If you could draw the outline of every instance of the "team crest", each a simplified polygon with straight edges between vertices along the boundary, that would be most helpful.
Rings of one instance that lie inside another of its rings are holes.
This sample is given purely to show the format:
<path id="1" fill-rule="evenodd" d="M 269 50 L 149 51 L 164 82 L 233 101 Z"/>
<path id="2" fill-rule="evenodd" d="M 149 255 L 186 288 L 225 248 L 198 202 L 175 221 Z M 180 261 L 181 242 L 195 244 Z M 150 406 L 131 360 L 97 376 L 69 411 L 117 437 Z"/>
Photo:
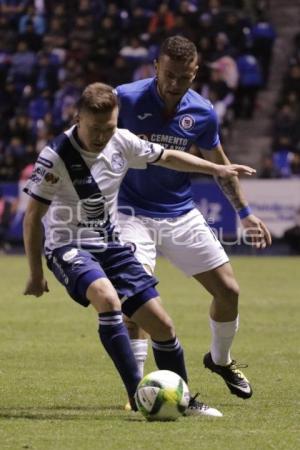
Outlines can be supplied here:
<path id="1" fill-rule="evenodd" d="M 114 172 L 122 172 L 122 169 L 123 171 L 125 165 L 125 161 L 123 157 L 120 153 L 114 153 L 112 156 L 111 161 L 111 165 Z"/>
<path id="2" fill-rule="evenodd" d="M 186 131 L 192 129 L 195 123 L 195 121 L 193 117 L 189 115 L 185 115 L 179 120 L 179 124 L 180 128 Z"/>

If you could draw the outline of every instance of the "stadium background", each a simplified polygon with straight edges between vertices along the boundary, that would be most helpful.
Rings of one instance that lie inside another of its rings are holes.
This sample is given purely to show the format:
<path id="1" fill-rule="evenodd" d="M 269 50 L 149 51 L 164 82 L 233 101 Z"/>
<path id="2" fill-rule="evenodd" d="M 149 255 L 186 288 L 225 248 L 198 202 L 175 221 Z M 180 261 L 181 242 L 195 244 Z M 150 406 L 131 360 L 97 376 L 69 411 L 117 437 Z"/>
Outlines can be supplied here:
<path id="1" fill-rule="evenodd" d="M 5 252 L 20 250 L 22 221 L 27 199 L 21 192 L 25 182 L 30 175 L 34 161 L 45 144 L 72 123 L 76 102 L 84 86 L 92 81 L 102 81 L 114 85 L 154 75 L 152 62 L 163 39 L 170 35 L 181 34 L 193 39 L 199 51 L 200 70 L 193 88 L 212 101 L 219 117 L 223 144 L 232 161 L 251 164 L 258 170 L 258 177 L 249 183 L 242 180 L 252 208 L 270 227 L 275 243 L 268 253 L 300 253 L 300 129 L 298 125 L 300 118 L 300 45 L 299 8 L 294 1 L 234 0 L 172 0 L 168 1 L 148 0 L 115 1 L 93 0 L 63 1 L 24 0 L 20 1 L 0 1 L 0 249 Z M 233 210 L 212 181 L 194 178 L 195 200 L 211 225 L 217 230 L 222 239 L 231 243 L 226 247 L 229 252 L 250 252 L 247 246 L 233 244 L 238 240 L 238 224 Z M 284 4 L 284 13 L 279 7 Z"/>

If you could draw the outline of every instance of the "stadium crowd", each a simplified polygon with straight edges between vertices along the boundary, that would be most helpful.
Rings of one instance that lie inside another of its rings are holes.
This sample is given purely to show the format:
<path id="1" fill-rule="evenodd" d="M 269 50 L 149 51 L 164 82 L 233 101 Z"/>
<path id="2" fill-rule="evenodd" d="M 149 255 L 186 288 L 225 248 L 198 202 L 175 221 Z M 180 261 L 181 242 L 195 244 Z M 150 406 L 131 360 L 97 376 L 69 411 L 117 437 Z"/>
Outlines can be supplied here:
<path id="1" fill-rule="evenodd" d="M 73 119 L 76 102 L 85 85 L 94 81 L 101 81 L 114 85 L 152 76 L 153 72 L 152 60 L 156 57 L 160 42 L 169 35 L 182 34 L 194 41 L 198 48 L 201 69 L 193 87 L 213 102 L 223 129 L 224 138 L 234 117 L 252 118 L 257 92 L 267 84 L 275 31 L 266 17 L 267 1 L 249 2 L 245 0 L 171 0 L 167 1 L 153 0 L 109 1 L 101 0 L 34 0 L 11 1 L 0 0 L 0 182 L 18 181 L 23 170 L 34 162 L 38 153 L 51 138 L 67 127 Z M 299 109 L 299 98 L 295 99 L 295 93 L 286 90 L 283 98 L 291 100 L 283 101 L 278 113 L 278 121 L 283 114 L 295 115 L 294 107 Z M 296 78 L 300 68 L 291 68 L 290 78 Z M 277 144 L 282 143 L 282 136 L 278 135 Z"/>
<path id="2" fill-rule="evenodd" d="M 285 76 L 284 76 L 276 110 L 274 116 L 272 133 L 273 139 L 272 152 L 265 157 L 263 167 L 261 173 L 261 177 L 266 178 L 287 178 L 293 176 L 300 176 L 300 130 L 298 125 L 300 121 L 300 32 L 294 38 L 294 45 Z"/>

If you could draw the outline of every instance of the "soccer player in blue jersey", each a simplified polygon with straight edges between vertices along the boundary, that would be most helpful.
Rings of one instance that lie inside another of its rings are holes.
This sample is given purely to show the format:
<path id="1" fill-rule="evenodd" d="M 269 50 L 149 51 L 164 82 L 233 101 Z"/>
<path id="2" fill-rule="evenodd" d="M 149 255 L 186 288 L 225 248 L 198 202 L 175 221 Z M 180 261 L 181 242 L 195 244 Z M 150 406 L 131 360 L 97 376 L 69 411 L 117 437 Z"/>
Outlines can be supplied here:
<path id="1" fill-rule="evenodd" d="M 154 272 L 157 250 L 188 276 L 192 276 L 207 289 L 213 298 L 210 308 L 210 325 L 212 336 L 210 351 L 203 357 L 204 366 L 221 376 L 232 393 L 244 399 L 251 397 L 252 393 L 251 385 L 243 373 L 239 370 L 239 366 L 231 357 L 230 349 L 239 324 L 238 307 L 239 288 L 227 256 L 222 246 L 212 233 L 204 219 L 193 203 L 189 176 L 185 171 L 179 172 L 155 165 L 149 165 L 146 171 L 129 170 L 123 181 L 119 196 L 120 213 L 119 217 L 122 229 L 122 238 L 128 242 L 134 242 L 136 249 L 135 255 L 150 274 Z M 167 148 L 177 149 L 180 154 L 189 151 L 192 145 L 198 148 L 205 159 L 226 166 L 230 163 L 223 150 L 219 140 L 217 119 L 212 104 L 190 88 L 198 71 L 197 52 L 195 45 L 185 37 L 174 36 L 166 39 L 162 45 L 158 59 L 155 63 L 156 77 L 118 86 L 117 91 L 120 105 L 119 126 L 126 128 L 147 141 L 160 144 Z M 236 210 L 245 229 L 251 232 L 253 245 L 259 249 L 271 244 L 270 233 L 262 221 L 253 215 L 241 191 L 237 176 L 224 179 L 216 178 L 221 188 Z M 147 345 L 146 336 L 132 320 L 127 320 L 128 327 L 132 340 L 132 347 L 139 365 L 141 372 L 147 355 Z"/>
<path id="2" fill-rule="evenodd" d="M 24 218 L 24 242 L 30 269 L 30 274 L 24 293 L 38 297 L 49 290 L 43 271 L 42 258 L 43 225 L 45 229 L 45 254 L 48 266 L 73 299 L 84 307 L 92 304 L 98 314 L 100 340 L 114 363 L 125 385 L 132 408 L 135 408 L 134 395 L 137 385 L 141 378 L 130 344 L 127 330 L 123 322 L 121 310 L 151 335 L 155 360 L 159 369 L 167 369 L 176 372 L 187 382 L 187 377 L 182 348 L 176 336 L 172 322 L 160 303 L 154 277 L 146 273 L 141 264 L 136 260 L 130 247 L 120 242 L 117 220 L 117 201 L 119 186 L 129 167 L 143 169 L 150 163 L 180 170 L 195 171 L 226 177 L 241 173 L 252 174 L 254 170 L 246 166 L 233 165 L 226 167 L 202 160 L 196 157 L 171 150 L 166 150 L 160 145 L 141 140 L 127 130 L 117 128 L 118 113 L 117 96 L 111 87 L 100 83 L 93 83 L 85 89 L 79 102 L 77 124 L 59 136 L 40 153 L 31 178 L 24 190 L 31 198 Z M 191 398 L 188 414 L 220 416 L 220 412 Z"/>

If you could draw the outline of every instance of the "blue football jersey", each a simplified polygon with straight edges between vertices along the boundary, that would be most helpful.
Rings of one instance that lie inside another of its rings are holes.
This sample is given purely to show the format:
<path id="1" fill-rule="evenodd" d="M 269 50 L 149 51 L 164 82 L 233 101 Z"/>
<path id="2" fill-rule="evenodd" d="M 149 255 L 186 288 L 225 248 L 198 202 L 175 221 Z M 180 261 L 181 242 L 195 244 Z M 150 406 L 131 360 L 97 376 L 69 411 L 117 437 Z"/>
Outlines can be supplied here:
<path id="1" fill-rule="evenodd" d="M 128 129 L 143 139 L 162 145 L 166 148 L 181 151 L 188 151 L 193 144 L 206 150 L 212 149 L 219 144 L 218 123 L 212 104 L 192 89 L 188 90 L 179 103 L 173 116 L 166 117 L 164 110 L 164 102 L 158 94 L 155 77 L 118 86 L 117 91 L 120 105 L 119 126 Z M 133 169 L 129 170 L 122 183 L 119 195 L 119 207 L 126 214 L 126 206 L 130 205 L 134 209 L 136 214 L 151 217 L 175 217 L 186 213 L 194 207 L 191 190 L 190 178 L 188 173 L 180 172 L 153 165 L 149 165 L 146 170 L 140 171 Z"/>

